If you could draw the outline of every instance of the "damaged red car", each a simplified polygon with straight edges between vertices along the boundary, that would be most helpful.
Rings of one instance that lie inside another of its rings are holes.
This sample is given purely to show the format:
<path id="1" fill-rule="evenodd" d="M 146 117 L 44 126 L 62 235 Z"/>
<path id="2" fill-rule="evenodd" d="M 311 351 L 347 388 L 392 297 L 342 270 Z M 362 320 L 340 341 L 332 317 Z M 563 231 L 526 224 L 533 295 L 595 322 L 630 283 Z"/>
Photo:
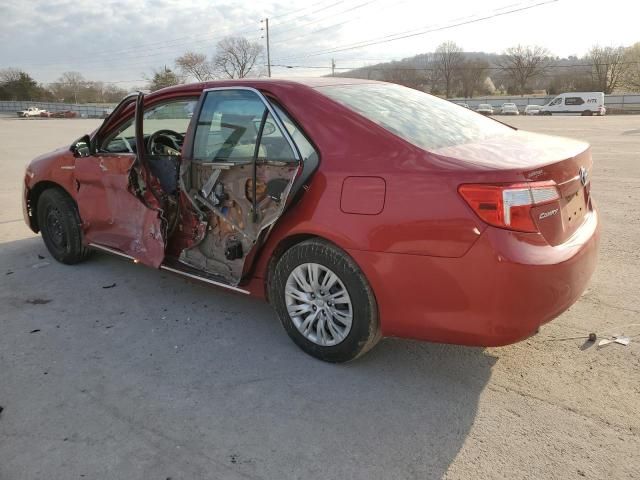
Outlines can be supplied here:
<path id="1" fill-rule="evenodd" d="M 33 160 L 27 168 L 24 186 L 25 219 L 33 232 L 40 232 L 53 258 L 70 265 L 84 260 L 92 250 L 101 250 L 242 294 L 263 297 L 274 306 L 288 334 L 305 352 L 329 362 L 349 361 L 369 350 L 381 337 L 391 336 L 468 345 L 499 346 L 525 339 L 576 302 L 595 269 L 599 231 L 589 180 L 592 167 L 590 146 L 579 141 L 520 131 L 444 100 L 405 87 L 372 81 L 326 78 L 295 81 L 269 79 L 214 82 L 176 86 L 145 95 L 138 93 L 126 97 L 96 131 L 61 149 Z"/>

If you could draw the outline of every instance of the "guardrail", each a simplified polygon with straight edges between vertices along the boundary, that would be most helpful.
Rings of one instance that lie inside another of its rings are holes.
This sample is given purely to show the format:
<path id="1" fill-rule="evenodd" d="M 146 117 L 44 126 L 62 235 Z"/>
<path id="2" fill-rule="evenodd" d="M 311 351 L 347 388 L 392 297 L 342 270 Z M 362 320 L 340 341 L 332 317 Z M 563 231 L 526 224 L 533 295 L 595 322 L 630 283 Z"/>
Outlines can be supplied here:
<path id="1" fill-rule="evenodd" d="M 50 112 L 69 111 L 77 112 L 79 118 L 104 118 L 107 114 L 111 112 L 115 104 L 76 104 L 49 102 L 15 101 L 0 101 L 0 112 L 11 112 L 13 113 L 24 110 L 30 107 L 36 107 Z"/>
<path id="2" fill-rule="evenodd" d="M 528 105 L 545 105 L 555 98 L 555 96 L 514 96 L 504 97 L 485 97 L 463 98 L 453 98 L 448 100 L 457 103 L 465 103 L 473 109 L 477 108 L 479 104 L 490 104 L 494 108 L 499 108 L 505 103 L 515 103 L 521 112 Z M 609 95 L 605 95 L 605 105 L 608 114 L 640 113 L 640 94 L 613 94 Z"/>

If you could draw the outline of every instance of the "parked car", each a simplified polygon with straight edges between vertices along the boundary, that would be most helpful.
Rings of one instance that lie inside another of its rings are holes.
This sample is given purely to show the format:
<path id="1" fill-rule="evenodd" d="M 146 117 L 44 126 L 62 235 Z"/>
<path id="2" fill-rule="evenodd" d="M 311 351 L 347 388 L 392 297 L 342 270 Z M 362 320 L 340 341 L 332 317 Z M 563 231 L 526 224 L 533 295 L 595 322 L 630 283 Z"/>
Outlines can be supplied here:
<path id="1" fill-rule="evenodd" d="M 542 107 L 538 105 L 527 105 L 524 110 L 524 114 L 527 115 L 539 115 Z"/>
<path id="2" fill-rule="evenodd" d="M 489 104 L 480 104 L 475 111 L 484 115 L 493 115 L 494 111 L 492 106 Z"/>
<path id="3" fill-rule="evenodd" d="M 501 114 L 504 115 L 519 115 L 519 111 L 515 103 L 504 103 L 501 108 Z"/>
<path id="4" fill-rule="evenodd" d="M 45 110 L 41 109 L 37 107 L 28 107 L 27 109 L 20 111 L 17 112 L 18 117 L 36 117 L 43 116 L 43 114 L 49 113 Z"/>
<path id="5" fill-rule="evenodd" d="M 550 102 L 541 108 L 540 114 L 545 115 L 578 115 L 589 116 L 596 115 L 603 116 L 607 113 L 604 104 L 604 92 L 573 92 L 571 93 L 563 93 L 557 96 Z"/>
<path id="6" fill-rule="evenodd" d="M 580 141 L 520 131 L 427 94 L 403 86 L 365 80 L 324 78 L 293 81 L 271 79 L 233 80 L 174 86 L 148 94 L 129 94 L 96 131 L 73 142 L 70 147 L 39 156 L 28 165 L 24 181 L 24 218 L 33 232 L 40 232 L 52 258 L 69 265 L 84 261 L 94 249 L 243 294 L 268 299 L 292 340 L 309 354 L 332 363 L 351 360 L 369 350 L 383 335 L 469 345 L 499 346 L 525 339 L 574 303 L 584 290 L 595 267 L 599 229 L 589 181 L 592 164 L 590 145 Z M 154 113 L 167 107 L 177 114 L 156 119 Z"/>
<path id="7" fill-rule="evenodd" d="M 468 104 L 466 103 L 459 103 L 457 104 L 463 107 L 468 109 L 470 108 Z"/>
<path id="8" fill-rule="evenodd" d="M 74 111 L 70 110 L 67 110 L 63 111 L 52 112 L 49 117 L 56 118 L 76 118 L 78 115 L 78 113 Z"/>

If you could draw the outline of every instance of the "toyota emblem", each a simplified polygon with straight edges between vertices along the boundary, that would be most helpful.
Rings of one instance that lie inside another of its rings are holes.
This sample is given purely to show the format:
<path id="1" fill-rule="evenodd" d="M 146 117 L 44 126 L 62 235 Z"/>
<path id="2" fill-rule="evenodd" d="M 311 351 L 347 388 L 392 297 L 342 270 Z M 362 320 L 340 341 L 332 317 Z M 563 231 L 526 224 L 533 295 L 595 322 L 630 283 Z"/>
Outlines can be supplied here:
<path id="1" fill-rule="evenodd" d="M 588 171 L 585 167 L 581 167 L 579 171 L 579 177 L 582 184 L 585 187 L 588 182 Z"/>

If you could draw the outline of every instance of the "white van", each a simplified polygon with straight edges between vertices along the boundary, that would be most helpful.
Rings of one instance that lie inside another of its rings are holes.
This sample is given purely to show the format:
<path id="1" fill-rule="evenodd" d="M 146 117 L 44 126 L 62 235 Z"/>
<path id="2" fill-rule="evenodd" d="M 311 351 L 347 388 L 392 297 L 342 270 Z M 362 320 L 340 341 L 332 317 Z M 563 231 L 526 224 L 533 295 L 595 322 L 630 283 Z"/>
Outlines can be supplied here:
<path id="1" fill-rule="evenodd" d="M 560 114 L 569 115 L 605 115 L 606 111 L 604 104 L 604 92 L 573 92 L 571 93 L 563 93 L 557 96 L 550 102 L 541 108 L 539 114 L 544 115 Z"/>

